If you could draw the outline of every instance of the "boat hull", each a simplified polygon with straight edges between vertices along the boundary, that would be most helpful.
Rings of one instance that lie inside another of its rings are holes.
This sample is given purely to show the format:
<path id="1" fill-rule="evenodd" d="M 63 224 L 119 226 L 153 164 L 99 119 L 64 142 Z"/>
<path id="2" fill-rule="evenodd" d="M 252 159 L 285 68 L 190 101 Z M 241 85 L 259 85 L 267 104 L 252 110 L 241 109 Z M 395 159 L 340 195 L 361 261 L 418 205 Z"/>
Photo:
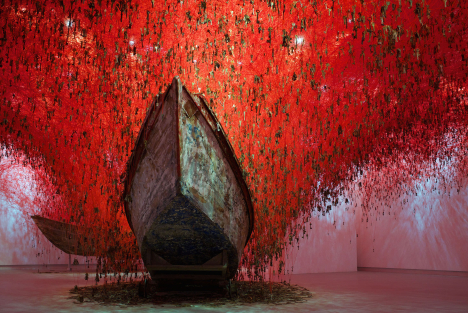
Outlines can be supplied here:
<path id="1" fill-rule="evenodd" d="M 125 208 L 129 222 L 136 236 L 145 266 L 149 269 L 152 277 L 157 277 L 161 268 L 172 268 L 164 273 L 180 274 L 181 277 L 195 275 L 213 278 L 215 272 L 222 273 L 221 279 L 231 278 L 235 274 L 243 251 L 253 227 L 253 213 L 250 195 L 234 153 L 221 127 L 213 113 L 209 109 L 203 97 L 190 94 L 176 77 L 166 92 L 153 101 L 138 137 L 136 145 L 129 163 L 125 183 Z M 204 272 L 208 266 L 217 266 L 218 270 L 208 271 L 206 275 L 197 272 L 197 268 Z"/>
<path id="2" fill-rule="evenodd" d="M 56 221 L 35 215 L 31 217 L 35 223 L 47 239 L 59 249 L 68 254 L 87 256 L 93 256 L 95 253 L 94 246 L 86 235 L 90 230 L 70 224 Z M 85 247 L 81 242 L 88 243 Z"/>

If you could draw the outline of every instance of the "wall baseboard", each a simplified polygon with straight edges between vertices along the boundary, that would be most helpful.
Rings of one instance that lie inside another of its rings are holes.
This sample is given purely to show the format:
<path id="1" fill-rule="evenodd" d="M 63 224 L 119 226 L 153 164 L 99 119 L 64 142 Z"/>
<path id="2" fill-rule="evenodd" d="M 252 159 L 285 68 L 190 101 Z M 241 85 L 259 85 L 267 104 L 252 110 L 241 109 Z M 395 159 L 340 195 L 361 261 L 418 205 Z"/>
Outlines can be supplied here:
<path id="1" fill-rule="evenodd" d="M 412 269 L 387 268 L 367 267 L 357 267 L 357 271 L 374 272 L 400 273 L 411 274 L 437 275 L 450 276 L 463 276 L 468 277 L 468 271 L 452 271 L 434 270 Z"/>

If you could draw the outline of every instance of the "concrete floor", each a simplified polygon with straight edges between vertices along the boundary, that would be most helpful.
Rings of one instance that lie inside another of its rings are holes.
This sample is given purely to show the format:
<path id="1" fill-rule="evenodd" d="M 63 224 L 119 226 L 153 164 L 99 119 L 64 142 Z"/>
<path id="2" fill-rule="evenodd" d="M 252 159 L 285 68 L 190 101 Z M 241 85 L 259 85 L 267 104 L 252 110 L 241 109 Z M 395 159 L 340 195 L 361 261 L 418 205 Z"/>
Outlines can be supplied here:
<path id="1" fill-rule="evenodd" d="M 44 268 L 35 266 L 9 267 L 1 266 L 0 271 L 0 312 L 141 312 L 153 311 L 162 312 L 306 312 L 397 312 L 468 312 L 468 276 L 451 276 L 420 274 L 369 272 L 333 273 L 315 274 L 300 274 L 291 276 L 291 282 L 306 287 L 314 293 L 314 297 L 305 303 L 290 305 L 261 305 L 212 307 L 204 306 L 183 307 L 146 305 L 142 306 L 105 306 L 91 303 L 75 304 L 69 297 L 68 290 L 76 285 L 81 286 L 93 283 L 84 279 L 85 266 L 75 266 L 73 272 L 63 272 L 66 266 Z M 42 272 L 53 271 L 52 273 L 38 273 L 38 269 Z"/>

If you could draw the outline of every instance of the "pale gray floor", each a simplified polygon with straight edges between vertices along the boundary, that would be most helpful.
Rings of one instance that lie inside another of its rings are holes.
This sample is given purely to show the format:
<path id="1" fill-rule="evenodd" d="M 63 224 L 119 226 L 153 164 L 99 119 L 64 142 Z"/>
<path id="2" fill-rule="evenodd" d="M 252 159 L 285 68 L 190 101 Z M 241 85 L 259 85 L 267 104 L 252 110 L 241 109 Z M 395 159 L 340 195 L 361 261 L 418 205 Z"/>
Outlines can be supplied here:
<path id="1" fill-rule="evenodd" d="M 93 283 L 84 281 L 83 266 L 77 267 L 70 273 L 37 273 L 38 267 L 9 267 L 1 266 L 0 271 L 0 312 L 149 312 L 294 312 L 457 312 L 468 312 L 468 277 L 397 273 L 360 272 L 292 275 L 290 280 L 313 291 L 314 297 L 306 303 L 290 305 L 261 305 L 212 307 L 204 306 L 184 307 L 147 305 L 143 306 L 105 306 L 91 303 L 75 304 L 69 297 L 68 290 L 75 285 L 81 286 Z M 66 266 L 48 268 L 40 267 L 40 271 L 51 270 L 64 270 Z"/>

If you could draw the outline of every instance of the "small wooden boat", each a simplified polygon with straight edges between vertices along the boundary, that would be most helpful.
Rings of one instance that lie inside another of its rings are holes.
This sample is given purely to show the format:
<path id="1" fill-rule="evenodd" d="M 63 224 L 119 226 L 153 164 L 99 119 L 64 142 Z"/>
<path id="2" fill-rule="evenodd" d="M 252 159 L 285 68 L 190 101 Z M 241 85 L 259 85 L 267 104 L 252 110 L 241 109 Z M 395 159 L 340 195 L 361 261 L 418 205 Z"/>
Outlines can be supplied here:
<path id="1" fill-rule="evenodd" d="M 176 76 L 165 93 L 156 97 L 150 106 L 128 163 L 124 186 L 125 210 L 129 224 L 136 236 L 144 264 L 154 280 L 166 278 L 197 279 L 217 279 L 224 280 L 232 278 L 236 273 L 244 248 L 248 241 L 254 224 L 254 216 L 250 194 L 235 155 L 219 122 L 211 111 L 202 95 L 191 95 Z"/>
<path id="2" fill-rule="evenodd" d="M 92 244 L 87 237 L 89 230 L 78 226 L 62 222 L 55 221 L 53 220 L 35 215 L 31 217 L 35 223 L 47 239 L 58 248 L 64 252 L 70 254 L 86 256 L 90 256 L 94 255 L 94 249 Z M 81 243 L 89 243 L 89 244 L 84 245 Z"/>

